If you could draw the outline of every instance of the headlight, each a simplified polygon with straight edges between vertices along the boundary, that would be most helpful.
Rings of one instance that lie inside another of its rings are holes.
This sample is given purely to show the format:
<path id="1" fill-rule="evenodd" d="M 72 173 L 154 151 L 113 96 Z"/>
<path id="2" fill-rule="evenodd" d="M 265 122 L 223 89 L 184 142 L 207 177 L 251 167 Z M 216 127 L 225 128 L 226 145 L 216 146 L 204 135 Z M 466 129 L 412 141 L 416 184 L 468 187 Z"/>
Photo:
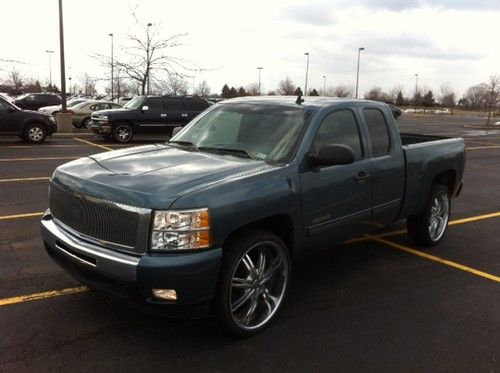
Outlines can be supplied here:
<path id="1" fill-rule="evenodd" d="M 108 120 L 108 116 L 103 115 L 99 115 L 101 116 L 98 116 L 98 120 L 107 122 Z"/>
<path id="2" fill-rule="evenodd" d="M 177 250 L 183 250 L 209 248 L 211 242 L 210 231 L 210 217 L 208 209 L 195 209 L 197 210 L 157 211 L 154 214 L 153 227 L 151 239 L 151 251 Z"/>

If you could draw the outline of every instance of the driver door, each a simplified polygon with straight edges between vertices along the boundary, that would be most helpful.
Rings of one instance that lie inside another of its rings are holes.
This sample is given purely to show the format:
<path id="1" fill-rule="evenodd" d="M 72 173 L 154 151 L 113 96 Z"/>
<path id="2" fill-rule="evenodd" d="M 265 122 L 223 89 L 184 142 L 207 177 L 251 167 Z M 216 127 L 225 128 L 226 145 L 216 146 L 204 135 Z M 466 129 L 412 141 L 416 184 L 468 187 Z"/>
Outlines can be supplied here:
<path id="1" fill-rule="evenodd" d="M 367 156 L 362 139 L 360 126 L 356 114 L 350 109 L 337 109 L 326 114 L 323 118 L 311 145 L 310 153 L 317 153 L 320 148 L 328 144 L 342 144 L 350 147 L 355 156 L 355 160 L 352 164 L 325 166 L 318 168 L 307 167 L 305 171 L 301 173 L 303 225 L 305 232 L 306 241 L 313 246 L 338 243 L 362 233 L 366 231 L 371 211 L 371 192 L 372 182 L 370 174 L 371 163 Z"/>

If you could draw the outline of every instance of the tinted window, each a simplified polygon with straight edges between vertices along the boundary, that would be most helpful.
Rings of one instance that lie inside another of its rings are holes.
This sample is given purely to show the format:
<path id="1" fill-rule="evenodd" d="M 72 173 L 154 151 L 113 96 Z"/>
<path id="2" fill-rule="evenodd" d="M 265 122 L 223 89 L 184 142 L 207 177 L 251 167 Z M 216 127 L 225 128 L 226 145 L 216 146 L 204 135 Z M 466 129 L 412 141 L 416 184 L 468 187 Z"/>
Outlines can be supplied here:
<path id="1" fill-rule="evenodd" d="M 350 110 L 338 110 L 327 115 L 323 120 L 313 142 L 313 152 L 318 152 L 323 146 L 331 144 L 341 144 L 350 147 L 353 151 L 356 159 L 362 158 L 363 152 L 358 125 L 353 112 Z"/>
<path id="2" fill-rule="evenodd" d="M 390 142 L 388 130 L 387 125 L 385 118 L 383 114 L 379 109 L 374 109 L 368 108 L 363 110 L 365 118 L 369 131 L 372 142 L 373 152 L 373 156 L 375 157 L 383 155 L 388 154 L 390 150 Z"/>
<path id="3" fill-rule="evenodd" d="M 206 109 L 209 105 L 205 100 L 199 99 L 186 99 L 185 102 L 188 108 L 188 110 L 197 111 L 202 111 Z"/>
<path id="4" fill-rule="evenodd" d="M 166 109 L 168 111 L 181 111 L 185 110 L 184 104 L 183 103 L 181 99 L 177 98 L 167 98 L 165 99 Z"/>
<path id="5" fill-rule="evenodd" d="M 163 100 L 160 98 L 149 98 L 144 105 L 148 107 L 150 111 L 163 112 L 164 110 L 163 104 Z"/>

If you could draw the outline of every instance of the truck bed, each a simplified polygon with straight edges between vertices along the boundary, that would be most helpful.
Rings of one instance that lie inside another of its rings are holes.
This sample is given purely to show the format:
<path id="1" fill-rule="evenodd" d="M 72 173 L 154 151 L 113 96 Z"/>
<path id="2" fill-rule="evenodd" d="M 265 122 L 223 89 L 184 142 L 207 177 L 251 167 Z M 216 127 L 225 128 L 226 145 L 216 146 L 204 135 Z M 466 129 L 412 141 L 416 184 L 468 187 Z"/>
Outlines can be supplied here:
<path id="1" fill-rule="evenodd" d="M 447 137 L 428 135 L 417 134 L 405 133 L 400 133 L 401 140 L 403 146 L 426 142 L 442 140 L 448 139 Z"/>

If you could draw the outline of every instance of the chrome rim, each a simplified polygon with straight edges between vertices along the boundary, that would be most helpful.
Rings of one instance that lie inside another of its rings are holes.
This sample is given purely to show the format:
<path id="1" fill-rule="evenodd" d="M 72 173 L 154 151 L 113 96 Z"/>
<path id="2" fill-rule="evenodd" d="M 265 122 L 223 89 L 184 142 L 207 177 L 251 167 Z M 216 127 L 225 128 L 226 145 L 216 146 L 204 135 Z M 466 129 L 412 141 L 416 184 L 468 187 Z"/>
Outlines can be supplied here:
<path id="1" fill-rule="evenodd" d="M 449 214 L 449 200 L 446 192 L 440 192 L 434 199 L 432 202 L 430 218 L 429 219 L 428 230 L 430 238 L 434 241 L 436 241 L 440 239 L 444 233 L 448 222 Z"/>
<path id="2" fill-rule="evenodd" d="M 121 141 L 126 141 L 130 138 L 131 134 L 131 130 L 126 126 L 121 126 L 117 128 L 117 138 Z"/>
<path id="3" fill-rule="evenodd" d="M 41 140 L 43 137 L 43 131 L 41 128 L 37 127 L 34 127 L 30 128 L 28 133 L 29 139 L 36 142 Z"/>
<path id="4" fill-rule="evenodd" d="M 231 276 L 231 286 L 229 294 L 230 304 L 230 310 L 233 320 L 240 328 L 248 330 L 255 329 L 267 323 L 273 316 L 281 304 L 286 290 L 288 279 L 288 260 L 283 250 L 277 243 L 269 241 L 256 244 L 246 251 L 237 264 Z"/>
<path id="5" fill-rule="evenodd" d="M 88 118 L 84 120 L 83 123 L 83 127 L 88 128 L 89 130 L 90 126 L 90 119 Z"/>

